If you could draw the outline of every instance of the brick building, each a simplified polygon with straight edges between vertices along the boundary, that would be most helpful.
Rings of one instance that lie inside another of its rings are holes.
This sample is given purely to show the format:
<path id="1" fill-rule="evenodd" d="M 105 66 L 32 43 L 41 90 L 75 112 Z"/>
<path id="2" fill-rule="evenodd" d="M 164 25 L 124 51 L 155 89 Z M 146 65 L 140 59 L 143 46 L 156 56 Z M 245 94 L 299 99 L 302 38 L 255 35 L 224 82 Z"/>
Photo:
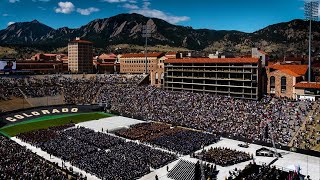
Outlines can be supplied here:
<path id="1" fill-rule="evenodd" d="M 116 55 L 114 54 L 100 54 L 102 55 L 98 56 L 96 60 L 94 60 L 94 65 L 97 73 L 105 73 L 110 74 L 119 73 L 120 71 L 120 64 Z"/>
<path id="2" fill-rule="evenodd" d="M 257 58 L 261 59 L 261 63 L 262 67 L 264 67 L 268 65 L 269 57 L 269 55 L 265 52 L 263 51 L 259 48 L 252 48 L 252 56 L 253 58 Z"/>
<path id="3" fill-rule="evenodd" d="M 68 43 L 68 70 L 73 73 L 92 73 L 93 71 L 93 43 L 89 41 L 81 40 L 79 39 L 81 38 L 76 38 L 76 40 L 74 40 Z"/>
<path id="4" fill-rule="evenodd" d="M 45 73 L 43 74 L 58 73 L 62 73 L 63 71 L 63 62 L 61 61 L 40 61 L 20 60 L 16 62 L 16 70 L 18 71 L 22 71 L 39 74 Z"/>
<path id="5" fill-rule="evenodd" d="M 120 73 L 140 74 L 144 74 L 146 69 L 146 61 L 145 54 L 141 53 L 137 53 L 139 54 L 125 54 L 121 55 L 119 59 L 120 61 Z M 164 61 L 166 58 L 164 57 L 164 53 L 149 53 L 147 54 L 148 64 L 148 74 L 150 74 L 150 77 L 151 85 L 154 85 L 160 87 L 162 84 L 164 76 Z"/>
<path id="6" fill-rule="evenodd" d="M 188 59 L 169 59 L 165 60 L 165 77 L 164 88 L 167 90 L 176 91 L 180 91 L 203 92 L 217 94 L 217 95 L 232 96 L 238 98 L 257 100 L 261 97 L 261 69 L 262 71 L 261 60 L 257 58 L 219 58 L 215 59 L 207 58 L 190 58 Z"/>
<path id="7" fill-rule="evenodd" d="M 268 79 L 267 84 L 267 93 L 271 95 L 274 95 L 278 97 L 281 97 L 296 98 L 296 94 L 294 86 L 299 82 L 305 80 L 305 76 L 307 72 L 308 68 L 308 65 L 288 65 L 274 64 L 266 67 L 267 79 Z"/>
<path id="8" fill-rule="evenodd" d="M 295 83 L 294 89 L 295 87 L 296 99 L 306 99 L 315 100 L 319 99 L 320 95 L 320 83 L 316 82 L 300 82 L 296 84 Z"/>
<path id="9" fill-rule="evenodd" d="M 31 60 L 38 61 L 58 61 L 65 57 L 67 55 L 63 54 L 56 54 L 42 53 L 38 53 L 31 57 Z"/>

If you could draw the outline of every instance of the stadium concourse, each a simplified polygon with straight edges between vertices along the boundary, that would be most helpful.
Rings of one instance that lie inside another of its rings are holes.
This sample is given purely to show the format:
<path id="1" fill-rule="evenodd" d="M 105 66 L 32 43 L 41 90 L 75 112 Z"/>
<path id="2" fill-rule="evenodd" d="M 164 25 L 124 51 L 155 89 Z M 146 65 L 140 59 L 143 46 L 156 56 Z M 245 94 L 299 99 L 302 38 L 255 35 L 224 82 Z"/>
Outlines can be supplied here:
<path id="1" fill-rule="evenodd" d="M 140 178 L 145 179 L 167 179 L 168 172 L 175 177 L 182 173 L 182 177 L 177 179 L 183 179 L 183 174 L 178 168 L 186 166 L 197 169 L 198 158 L 203 157 L 207 164 L 206 172 L 214 176 L 215 172 L 209 165 L 213 162 L 219 172 L 217 178 L 237 179 L 237 175 L 248 178 L 253 177 L 258 166 L 259 175 L 267 177 L 271 174 L 281 177 L 293 175 L 283 173 L 282 169 L 286 171 L 293 171 L 292 166 L 300 165 L 302 174 L 310 175 L 311 179 L 319 179 L 320 167 L 320 161 L 318 157 L 310 156 L 279 150 L 283 154 L 283 158 L 261 157 L 255 156 L 255 151 L 262 147 L 253 143 L 272 145 L 272 138 L 277 148 L 288 147 L 303 148 L 308 152 L 319 147 L 319 133 L 317 127 L 320 123 L 318 114 L 320 110 L 318 102 L 304 101 L 294 101 L 289 99 L 266 96 L 258 101 L 253 101 L 209 94 L 167 91 L 143 84 L 147 76 L 141 75 L 50 75 L 52 76 L 5 77 L 0 79 L 0 110 L 5 111 L 11 111 L 14 106 L 6 107 L 11 101 L 18 102 L 18 98 L 30 106 L 48 106 L 54 104 L 100 104 L 105 106 L 105 110 L 119 116 L 77 124 L 73 127 L 42 130 L 19 135 L 11 139 L 32 150 L 49 161 L 69 166 L 89 178 L 97 178 L 108 179 L 115 176 L 120 179 Z M 238 147 L 242 140 L 251 143 L 248 148 Z M 272 169 L 269 164 L 274 165 L 282 170 Z M 243 174 L 238 170 L 251 169 Z M 16 108 L 23 109 L 17 102 Z M 237 141 L 228 139 L 228 137 L 241 140 Z M 145 121 L 154 123 L 144 124 Z"/>

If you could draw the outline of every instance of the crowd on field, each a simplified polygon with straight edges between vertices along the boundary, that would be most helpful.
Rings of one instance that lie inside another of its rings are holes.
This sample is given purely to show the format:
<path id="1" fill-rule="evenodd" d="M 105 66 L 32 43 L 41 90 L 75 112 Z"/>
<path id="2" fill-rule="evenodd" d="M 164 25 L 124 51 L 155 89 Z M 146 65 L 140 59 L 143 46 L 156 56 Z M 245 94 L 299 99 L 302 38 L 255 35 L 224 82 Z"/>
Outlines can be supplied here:
<path id="1" fill-rule="evenodd" d="M 175 127 L 171 127 L 168 125 L 157 123 L 141 123 L 143 124 L 132 125 L 129 129 L 123 130 L 116 132 L 117 135 L 127 138 L 135 140 L 139 140 L 162 148 L 168 150 L 181 154 L 185 155 L 190 154 L 195 151 L 200 149 L 205 146 L 212 144 L 218 141 L 219 137 L 211 134 L 195 131 Z"/>
<path id="2" fill-rule="evenodd" d="M 231 149 L 229 148 L 224 148 L 218 147 L 212 148 L 211 146 L 211 148 L 207 150 L 203 150 L 199 153 L 194 156 L 205 161 L 209 162 L 214 163 L 221 166 L 229 166 L 235 164 L 236 164 L 247 161 L 253 159 L 253 155 L 251 155 L 248 153 Z"/>
<path id="3" fill-rule="evenodd" d="M 304 179 L 297 171 L 293 172 L 293 171 L 288 172 L 278 169 L 274 166 L 269 166 L 265 164 L 261 165 L 261 166 L 251 162 L 242 170 L 236 168 L 232 171 L 229 171 L 229 175 L 228 180 L 242 180 L 246 179 L 251 180 L 286 180 L 297 180 Z"/>
<path id="4" fill-rule="evenodd" d="M 65 161 L 69 162 L 73 165 L 81 169 L 102 179 L 134 179 L 149 173 L 151 168 L 159 168 L 176 159 L 175 155 L 140 144 L 133 142 L 127 142 L 123 139 L 112 135 L 103 133 L 80 127 L 75 127 L 65 126 L 67 127 L 44 130 L 30 132 L 26 134 L 20 134 L 18 137 L 27 142 L 31 143 L 35 146 L 39 147 L 51 155 L 58 157 Z M 45 139 L 41 138 L 41 133 Z"/>
<path id="5" fill-rule="evenodd" d="M 52 180 L 59 179 L 59 180 L 68 179 L 68 175 L 64 172 L 56 168 L 56 165 L 48 163 L 47 161 L 41 158 L 29 150 L 5 137 L 0 136 L 0 179 L 32 179 L 37 180 L 48 179 Z"/>

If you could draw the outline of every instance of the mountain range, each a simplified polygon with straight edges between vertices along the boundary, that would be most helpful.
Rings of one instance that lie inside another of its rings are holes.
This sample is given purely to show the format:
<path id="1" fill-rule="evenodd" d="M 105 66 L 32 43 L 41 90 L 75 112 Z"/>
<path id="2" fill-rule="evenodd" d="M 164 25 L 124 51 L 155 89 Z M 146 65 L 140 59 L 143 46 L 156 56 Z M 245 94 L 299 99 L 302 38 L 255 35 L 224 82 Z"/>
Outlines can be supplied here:
<path id="1" fill-rule="evenodd" d="M 65 47 L 69 41 L 77 37 L 94 42 L 94 47 L 101 48 L 121 44 L 138 45 L 143 46 L 145 41 L 142 35 L 143 25 L 147 23 L 151 28 L 152 36 L 148 41 L 149 46 L 162 45 L 166 45 L 172 47 L 179 47 L 191 50 L 202 50 L 212 52 L 217 50 L 222 51 L 236 53 L 248 53 L 252 47 L 259 47 L 267 52 L 278 55 L 289 54 L 303 54 L 307 52 L 308 43 L 308 22 L 296 19 L 289 22 L 274 24 L 252 33 L 248 33 L 237 31 L 198 29 L 170 24 L 163 20 L 155 18 L 150 18 L 137 14 L 120 14 L 109 18 L 93 20 L 87 24 L 75 29 L 64 27 L 56 29 L 50 27 L 36 20 L 29 22 L 19 22 L 9 25 L 6 29 L 0 30 L 0 46 L 14 45 L 25 46 L 40 46 Z M 318 54 L 319 50 L 320 27 L 318 22 L 313 22 L 313 48 L 313 52 Z"/>

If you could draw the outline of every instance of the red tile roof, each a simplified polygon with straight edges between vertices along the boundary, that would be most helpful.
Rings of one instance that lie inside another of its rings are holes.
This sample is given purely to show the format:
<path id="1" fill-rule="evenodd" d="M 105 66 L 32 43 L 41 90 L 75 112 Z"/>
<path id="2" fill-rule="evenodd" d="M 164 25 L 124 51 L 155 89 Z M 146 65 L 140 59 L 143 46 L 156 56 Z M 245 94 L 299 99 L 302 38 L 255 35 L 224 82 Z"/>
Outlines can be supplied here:
<path id="1" fill-rule="evenodd" d="M 296 88 L 300 88 L 305 89 L 305 88 L 316 89 L 320 89 L 320 83 L 316 82 L 301 82 L 297 83 L 294 87 Z"/>
<path id="2" fill-rule="evenodd" d="M 59 61 L 57 62 L 58 61 L 54 62 L 37 62 L 39 61 L 32 62 L 28 61 L 30 62 L 20 62 L 22 61 L 18 62 L 17 61 L 17 65 L 54 65 L 63 63 Z"/>
<path id="3" fill-rule="evenodd" d="M 259 59 L 257 58 L 190 58 L 188 59 L 169 59 L 165 60 L 165 63 L 258 63 Z"/>
<path id="4" fill-rule="evenodd" d="M 261 54 L 268 55 L 267 53 L 261 50 L 258 50 Z"/>
<path id="5" fill-rule="evenodd" d="M 57 54 L 53 54 L 52 54 L 47 53 L 42 55 L 46 56 L 57 56 Z"/>
<path id="6" fill-rule="evenodd" d="M 268 66 L 268 68 L 279 70 L 283 72 L 297 77 L 300 76 L 304 76 L 306 73 L 308 69 L 308 65 L 285 65 L 276 64 Z"/>
<path id="7" fill-rule="evenodd" d="M 282 69 L 279 71 L 281 71 L 292 76 L 297 77 L 303 76 L 304 75 L 300 75 L 294 72 L 289 69 Z"/>
<path id="8" fill-rule="evenodd" d="M 141 57 L 145 57 L 145 54 L 143 53 L 133 53 L 131 54 L 124 54 L 120 57 L 123 58 L 130 58 Z M 148 53 L 147 56 L 150 57 L 158 57 L 163 56 L 164 53 Z"/>
<path id="9" fill-rule="evenodd" d="M 74 40 L 69 43 L 79 43 L 90 44 L 94 44 L 92 42 L 84 40 Z"/>
<path id="10" fill-rule="evenodd" d="M 287 61 L 306 61 L 307 59 L 303 57 L 284 57 L 284 60 Z"/>
<path id="11" fill-rule="evenodd" d="M 166 55 L 176 55 L 178 53 L 174 52 L 167 52 Z"/>

